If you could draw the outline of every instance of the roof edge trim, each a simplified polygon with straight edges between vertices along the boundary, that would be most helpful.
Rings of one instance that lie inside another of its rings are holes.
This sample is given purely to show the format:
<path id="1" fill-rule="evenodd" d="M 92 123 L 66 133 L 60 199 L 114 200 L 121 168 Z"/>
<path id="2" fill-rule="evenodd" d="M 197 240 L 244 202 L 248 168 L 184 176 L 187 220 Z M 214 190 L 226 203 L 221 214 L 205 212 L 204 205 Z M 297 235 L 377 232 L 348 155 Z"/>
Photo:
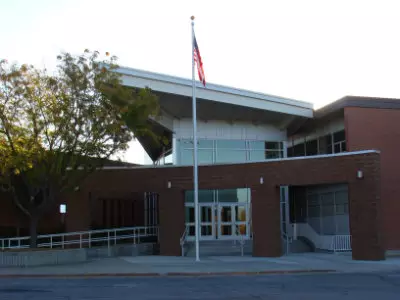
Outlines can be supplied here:
<path id="1" fill-rule="evenodd" d="M 207 88 L 205 88 L 196 80 L 196 88 L 201 89 L 207 89 L 213 91 L 236 95 L 279 103 L 282 104 L 290 105 L 308 109 L 313 109 L 313 104 L 311 103 L 294 99 L 286 98 L 273 95 L 260 93 L 247 90 L 230 87 L 216 84 L 207 83 Z M 161 81 L 168 83 L 177 84 L 187 86 L 192 86 L 192 80 L 180 77 L 147 71 L 126 67 L 120 67 L 115 71 L 123 75 L 134 76 L 146 79 Z"/>

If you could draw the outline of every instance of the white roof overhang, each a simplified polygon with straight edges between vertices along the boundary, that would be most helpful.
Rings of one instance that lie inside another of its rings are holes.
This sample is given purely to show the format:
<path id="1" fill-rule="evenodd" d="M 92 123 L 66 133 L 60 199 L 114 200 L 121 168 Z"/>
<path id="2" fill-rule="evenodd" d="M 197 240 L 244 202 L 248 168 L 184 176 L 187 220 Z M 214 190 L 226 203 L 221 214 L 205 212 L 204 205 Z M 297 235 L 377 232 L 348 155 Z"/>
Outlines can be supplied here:
<path id="1" fill-rule="evenodd" d="M 313 118 L 313 105 L 306 102 L 233 88 L 214 84 L 207 84 L 205 88 L 200 83 L 196 81 L 197 115 L 198 120 L 215 120 L 238 121 L 273 124 L 283 130 L 296 118 Z M 172 118 L 192 118 L 192 80 L 161 74 L 131 68 L 121 67 L 115 71 L 122 75 L 123 84 L 133 88 L 149 88 L 158 95 L 162 116 L 151 120 L 155 132 L 160 133 L 165 137 L 172 134 Z M 166 149 L 162 146 L 158 146 L 148 137 L 141 137 L 139 140 L 149 155 L 154 160 Z"/>
<path id="2" fill-rule="evenodd" d="M 200 82 L 196 82 L 196 97 L 203 100 L 207 100 L 234 105 L 262 110 L 310 118 L 313 117 L 313 105 L 310 103 L 281 97 L 228 87 L 220 85 L 212 84 L 207 83 L 206 87 L 203 87 Z M 161 74 L 125 67 L 121 67 L 115 71 L 121 74 L 124 85 L 139 88 L 147 87 L 157 92 L 172 94 L 178 96 L 192 97 L 192 80 Z"/>

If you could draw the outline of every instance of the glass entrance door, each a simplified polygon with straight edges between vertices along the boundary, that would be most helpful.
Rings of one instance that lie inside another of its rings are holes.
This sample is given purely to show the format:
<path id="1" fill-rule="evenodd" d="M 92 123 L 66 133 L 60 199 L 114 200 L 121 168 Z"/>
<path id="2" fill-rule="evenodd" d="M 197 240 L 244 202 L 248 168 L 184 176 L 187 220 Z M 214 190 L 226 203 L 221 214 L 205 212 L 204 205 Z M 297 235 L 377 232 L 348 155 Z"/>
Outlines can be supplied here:
<path id="1" fill-rule="evenodd" d="M 250 220 L 250 207 L 248 203 L 199 203 L 199 240 L 210 240 L 221 239 L 232 240 L 237 239 L 237 236 L 243 236 L 244 240 L 250 238 L 251 227 Z M 193 203 L 186 205 L 186 226 L 188 226 L 188 240 L 195 240 L 195 230 L 194 207 Z"/>
<path id="2" fill-rule="evenodd" d="M 218 222 L 218 239 L 230 239 L 235 234 L 234 221 L 234 205 L 230 204 L 224 204 L 226 203 L 222 204 L 218 204 L 218 212 L 217 216 Z"/>
<path id="3" fill-rule="evenodd" d="M 246 238 L 250 237 L 250 220 L 249 215 L 250 217 L 250 212 L 249 205 L 247 204 L 236 204 L 234 207 L 235 211 L 234 218 L 235 231 L 235 235 L 242 236 Z"/>
<path id="4" fill-rule="evenodd" d="M 218 239 L 234 239 L 238 236 L 243 236 L 245 239 L 250 237 L 249 210 L 249 205 L 244 203 L 234 203 L 228 204 L 224 203 L 218 205 Z"/>
<path id="5" fill-rule="evenodd" d="M 200 235 L 200 239 L 203 240 L 210 240 L 215 239 L 215 221 L 214 217 L 215 205 L 212 203 L 203 203 L 199 204 L 199 215 Z"/>

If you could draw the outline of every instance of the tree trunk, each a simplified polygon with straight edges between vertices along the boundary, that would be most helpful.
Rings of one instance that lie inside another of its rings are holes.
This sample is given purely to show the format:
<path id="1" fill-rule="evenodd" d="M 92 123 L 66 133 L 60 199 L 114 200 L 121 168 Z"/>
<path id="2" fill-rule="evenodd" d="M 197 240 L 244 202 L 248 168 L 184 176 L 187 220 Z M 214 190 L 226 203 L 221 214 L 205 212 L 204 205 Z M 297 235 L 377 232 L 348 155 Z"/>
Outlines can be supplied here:
<path id="1" fill-rule="evenodd" d="M 30 248 L 37 248 L 37 232 L 38 218 L 36 215 L 32 215 L 30 219 Z"/>

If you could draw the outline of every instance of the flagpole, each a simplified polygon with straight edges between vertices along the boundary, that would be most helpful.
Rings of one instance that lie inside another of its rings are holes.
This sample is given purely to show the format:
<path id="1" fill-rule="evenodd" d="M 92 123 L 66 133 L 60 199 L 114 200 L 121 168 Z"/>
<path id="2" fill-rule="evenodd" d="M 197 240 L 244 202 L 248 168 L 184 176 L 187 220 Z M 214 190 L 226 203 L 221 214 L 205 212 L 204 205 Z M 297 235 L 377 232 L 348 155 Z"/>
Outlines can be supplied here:
<path id="1" fill-rule="evenodd" d="M 197 146 L 197 124 L 196 97 L 195 74 L 194 46 L 194 16 L 191 17 L 192 23 L 191 21 L 192 27 L 192 101 L 193 135 L 193 169 L 194 191 L 195 218 L 195 241 L 196 257 L 196 261 L 200 261 L 199 252 L 199 216 L 198 193 L 198 162 L 197 153 L 198 155 Z"/>

